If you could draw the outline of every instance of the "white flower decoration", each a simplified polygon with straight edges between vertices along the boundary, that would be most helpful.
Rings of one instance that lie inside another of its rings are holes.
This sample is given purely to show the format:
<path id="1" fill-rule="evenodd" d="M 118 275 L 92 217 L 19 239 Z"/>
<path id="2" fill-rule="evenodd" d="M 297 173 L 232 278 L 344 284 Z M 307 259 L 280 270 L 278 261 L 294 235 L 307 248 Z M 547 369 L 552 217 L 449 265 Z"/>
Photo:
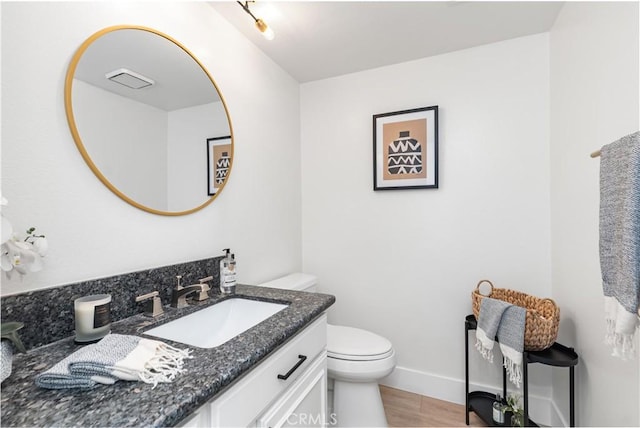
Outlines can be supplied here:
<path id="1" fill-rule="evenodd" d="M 48 249 L 48 243 L 44 235 L 39 235 L 35 234 L 35 228 L 32 227 L 26 231 L 26 237 L 22 238 L 18 237 L 13 231 L 12 224 L 5 218 L 1 216 L 2 222 L 2 242 L 0 246 L 0 269 L 10 278 L 15 270 L 21 275 L 42 270 L 43 266 L 42 257 L 44 257 Z M 7 201 L 3 196 L 1 199 L 1 205 L 7 205 Z"/>

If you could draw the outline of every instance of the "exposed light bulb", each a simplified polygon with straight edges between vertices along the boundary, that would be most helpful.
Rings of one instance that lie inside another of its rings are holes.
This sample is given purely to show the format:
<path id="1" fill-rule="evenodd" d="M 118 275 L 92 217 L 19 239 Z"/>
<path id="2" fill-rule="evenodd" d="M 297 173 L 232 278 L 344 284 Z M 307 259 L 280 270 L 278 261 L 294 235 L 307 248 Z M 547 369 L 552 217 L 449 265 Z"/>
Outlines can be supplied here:
<path id="1" fill-rule="evenodd" d="M 272 29 L 261 19 L 256 19 L 255 24 L 258 29 L 267 40 L 273 40 L 275 36 L 275 35 Z"/>

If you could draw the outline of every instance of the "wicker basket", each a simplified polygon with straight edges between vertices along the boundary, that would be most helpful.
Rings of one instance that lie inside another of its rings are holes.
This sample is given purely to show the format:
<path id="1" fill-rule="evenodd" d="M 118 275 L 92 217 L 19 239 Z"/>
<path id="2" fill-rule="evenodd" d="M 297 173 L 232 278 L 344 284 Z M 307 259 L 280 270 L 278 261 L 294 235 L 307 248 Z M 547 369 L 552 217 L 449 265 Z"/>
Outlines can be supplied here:
<path id="1" fill-rule="evenodd" d="M 474 317 L 478 318 L 482 298 L 487 297 L 500 300 L 522 307 L 526 309 L 526 315 L 524 345 L 524 349 L 528 351 L 537 351 L 549 348 L 555 341 L 557 337 L 559 324 L 560 314 L 559 308 L 553 300 L 548 298 L 543 299 L 520 292 L 508 289 L 494 288 L 493 284 L 487 280 L 481 280 L 472 294 L 472 306 Z M 481 294 L 479 290 L 482 283 L 487 282 L 492 289 L 488 295 Z"/>

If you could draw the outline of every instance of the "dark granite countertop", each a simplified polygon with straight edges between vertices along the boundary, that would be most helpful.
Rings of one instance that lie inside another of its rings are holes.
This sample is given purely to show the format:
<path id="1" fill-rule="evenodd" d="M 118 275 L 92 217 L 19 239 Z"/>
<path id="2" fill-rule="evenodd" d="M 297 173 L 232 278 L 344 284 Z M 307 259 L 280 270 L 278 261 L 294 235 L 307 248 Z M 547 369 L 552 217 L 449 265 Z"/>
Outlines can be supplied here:
<path id="1" fill-rule="evenodd" d="M 173 426 L 223 390 L 310 323 L 335 302 L 335 298 L 329 295 L 242 285 L 238 285 L 236 296 L 291 304 L 287 308 L 222 345 L 207 350 L 170 341 L 166 342 L 179 348 L 190 348 L 194 358 L 185 361 L 186 372 L 178 375 L 172 383 L 152 385 L 141 382 L 120 381 L 113 385 L 101 385 L 91 389 L 50 390 L 36 387 L 34 377 L 78 349 L 71 337 L 14 356 L 12 375 L 3 382 L 0 395 L 1 411 L 1 423 L 3 427 L 46 426 L 68 427 L 73 426 L 123 427 L 128 426 Z M 210 299 L 183 309 L 165 308 L 165 314 L 155 319 L 140 314 L 112 324 L 112 333 L 140 334 L 155 324 L 160 324 L 211 305 L 227 298 L 214 293 Z"/>

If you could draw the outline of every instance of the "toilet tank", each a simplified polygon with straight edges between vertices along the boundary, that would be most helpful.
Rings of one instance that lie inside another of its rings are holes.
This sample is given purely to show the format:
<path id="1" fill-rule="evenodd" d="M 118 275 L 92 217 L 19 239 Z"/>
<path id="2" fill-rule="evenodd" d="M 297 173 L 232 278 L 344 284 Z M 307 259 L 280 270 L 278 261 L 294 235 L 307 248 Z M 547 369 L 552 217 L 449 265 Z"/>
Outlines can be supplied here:
<path id="1" fill-rule="evenodd" d="M 316 292 L 317 278 L 312 275 L 301 273 L 293 273 L 286 276 L 267 282 L 258 285 L 260 286 L 273 288 L 304 291 L 313 292 Z"/>

